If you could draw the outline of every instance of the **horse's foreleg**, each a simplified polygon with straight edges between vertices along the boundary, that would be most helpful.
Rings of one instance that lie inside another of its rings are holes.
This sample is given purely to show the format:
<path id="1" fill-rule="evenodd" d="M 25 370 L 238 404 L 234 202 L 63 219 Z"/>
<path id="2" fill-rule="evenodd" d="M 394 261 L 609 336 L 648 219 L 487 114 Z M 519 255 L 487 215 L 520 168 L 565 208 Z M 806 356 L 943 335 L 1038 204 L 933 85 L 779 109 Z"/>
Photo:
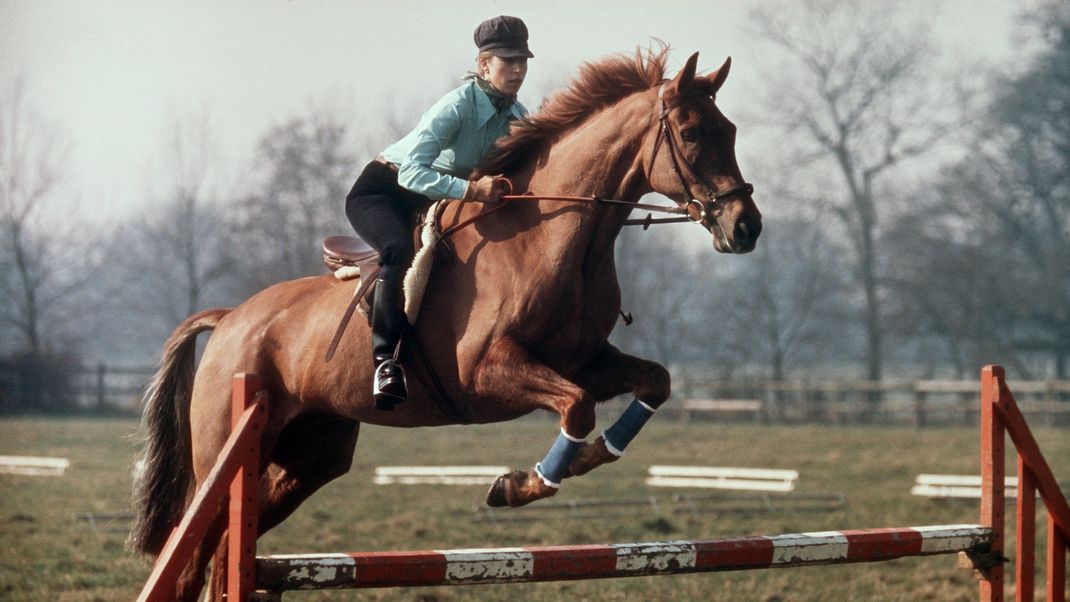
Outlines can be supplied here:
<path id="1" fill-rule="evenodd" d="M 564 378 L 535 358 L 514 340 L 507 337 L 494 342 L 481 362 L 475 377 L 475 390 L 480 397 L 496 399 L 523 409 L 544 408 L 560 414 L 561 433 L 544 458 L 528 471 L 516 471 L 499 477 L 488 492 L 487 505 L 495 507 L 520 506 L 555 494 L 583 440 L 595 426 L 594 398 L 581 387 Z"/>
<path id="2" fill-rule="evenodd" d="M 591 444 L 583 444 L 576 454 L 569 467 L 568 476 L 576 476 L 584 474 L 596 467 L 619 459 L 628 445 L 660 406 L 670 395 L 670 378 L 666 368 L 656 363 L 623 353 L 608 343 L 601 354 L 577 378 L 578 383 L 599 399 L 605 399 L 631 391 L 636 397 L 614 424 L 607 429 Z"/>

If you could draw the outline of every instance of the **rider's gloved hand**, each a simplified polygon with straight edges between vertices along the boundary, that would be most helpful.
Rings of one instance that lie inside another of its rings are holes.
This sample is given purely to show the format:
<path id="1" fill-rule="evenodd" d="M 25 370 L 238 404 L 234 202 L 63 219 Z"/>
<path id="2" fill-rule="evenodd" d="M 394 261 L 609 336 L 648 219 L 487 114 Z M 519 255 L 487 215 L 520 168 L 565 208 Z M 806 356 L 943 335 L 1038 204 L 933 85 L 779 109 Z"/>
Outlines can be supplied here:
<path id="1" fill-rule="evenodd" d="M 507 193 L 508 187 L 507 181 L 503 178 L 487 175 L 485 175 L 477 180 L 470 180 L 465 194 L 462 200 L 467 202 L 471 201 L 485 203 L 495 203 L 501 200 L 501 196 Z"/>

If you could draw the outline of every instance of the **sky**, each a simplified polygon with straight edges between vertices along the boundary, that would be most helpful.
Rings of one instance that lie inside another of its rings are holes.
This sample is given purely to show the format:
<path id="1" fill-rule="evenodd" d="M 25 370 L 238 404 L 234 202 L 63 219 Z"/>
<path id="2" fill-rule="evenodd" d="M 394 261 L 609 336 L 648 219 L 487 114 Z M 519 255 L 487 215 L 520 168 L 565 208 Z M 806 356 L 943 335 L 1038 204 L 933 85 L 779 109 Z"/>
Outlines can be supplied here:
<path id="1" fill-rule="evenodd" d="M 732 75 L 718 102 L 729 116 L 747 102 L 747 86 L 771 77 L 747 24 L 749 6 L 762 3 L 717 0 L 596 2 L 583 0 L 390 2 L 283 0 L 209 2 L 197 0 L 183 2 L 94 0 L 0 1 L 0 94 L 7 96 L 18 76 L 24 79 L 25 99 L 37 118 L 63 132 L 68 149 L 64 202 L 91 220 L 121 218 L 149 208 L 163 172 L 166 141 L 175 121 L 205 111 L 215 140 L 221 181 L 248 168 L 257 139 L 289 116 L 306 114 L 310 102 L 339 102 L 354 119 L 382 119 L 388 103 L 400 98 L 434 99 L 472 65 L 475 52 L 471 33 L 480 21 L 502 13 L 522 17 L 531 31 L 530 45 L 535 55 L 521 99 L 530 108 L 542 101 L 530 95 L 552 83 L 559 87 L 581 62 L 647 45 L 656 37 L 673 45 L 669 71 L 675 71 L 692 51 L 700 51 L 700 70 L 713 70 L 730 54 L 733 59 Z M 1014 15 L 1023 5 L 1010 0 L 944 0 L 933 14 L 935 31 L 947 51 L 998 62 L 1014 59 Z M 749 150 L 741 134 L 739 154 L 744 163 Z"/>

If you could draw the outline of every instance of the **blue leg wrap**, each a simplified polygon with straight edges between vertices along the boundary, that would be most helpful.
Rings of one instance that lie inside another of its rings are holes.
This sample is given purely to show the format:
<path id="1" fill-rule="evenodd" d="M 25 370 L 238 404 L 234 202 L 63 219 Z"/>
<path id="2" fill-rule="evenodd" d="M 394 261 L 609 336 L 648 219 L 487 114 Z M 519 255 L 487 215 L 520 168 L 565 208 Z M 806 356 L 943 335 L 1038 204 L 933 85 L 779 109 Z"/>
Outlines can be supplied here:
<path id="1" fill-rule="evenodd" d="M 584 440 L 570 437 L 562 430 L 560 434 L 542 461 L 537 464 L 535 468 L 546 484 L 557 488 L 567 472 L 570 464 Z"/>
<path id="2" fill-rule="evenodd" d="M 603 433 L 603 437 L 610 452 L 620 456 L 627 446 L 634 438 L 654 413 L 655 409 L 640 401 L 635 399 L 612 426 Z"/>

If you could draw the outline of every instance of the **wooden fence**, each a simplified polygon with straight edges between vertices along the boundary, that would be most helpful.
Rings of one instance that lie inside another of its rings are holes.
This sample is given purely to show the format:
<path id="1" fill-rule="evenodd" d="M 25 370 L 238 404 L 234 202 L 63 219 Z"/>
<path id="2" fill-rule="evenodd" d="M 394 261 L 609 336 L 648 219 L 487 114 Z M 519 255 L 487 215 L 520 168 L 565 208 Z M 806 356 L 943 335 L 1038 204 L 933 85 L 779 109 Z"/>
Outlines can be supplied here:
<path id="1" fill-rule="evenodd" d="M 674 397 L 682 398 L 676 409 L 686 419 L 746 417 L 767 423 L 884 424 L 906 424 L 922 427 L 936 425 L 975 425 L 979 418 L 976 402 L 977 380 L 857 381 L 836 380 L 820 381 L 768 381 L 734 382 L 679 378 L 674 384 Z M 1049 426 L 1070 426 L 1070 380 L 1044 380 L 1040 381 L 1015 381 L 1021 409 L 1034 424 Z"/>
<path id="2" fill-rule="evenodd" d="M 101 364 L 95 366 L 73 365 L 54 366 L 50 365 L 34 366 L 21 368 L 17 366 L 0 366 L 0 410 L 16 412 L 87 410 L 91 411 L 140 413 L 140 397 L 156 368 L 151 366 L 121 366 Z"/>
<path id="3" fill-rule="evenodd" d="M 725 421 L 742 420 L 767 424 L 896 424 L 917 426 L 976 425 L 979 417 L 976 402 L 977 380 L 905 380 L 879 382 L 839 380 L 813 381 L 725 381 L 677 376 L 673 381 L 674 396 L 658 413 L 671 419 L 700 421 L 710 419 Z M 70 390 L 74 407 L 91 410 L 140 412 L 140 395 L 156 369 L 151 366 L 120 366 L 100 364 L 70 368 Z M 1070 427 L 1070 380 L 1015 381 L 1020 407 L 1034 425 Z M 600 407 L 600 412 L 618 413 L 632 398 L 623 398 Z M 4 374 L 9 391 L 19 392 L 19 374 Z"/>
<path id="4" fill-rule="evenodd" d="M 108 366 L 103 363 L 96 366 L 82 368 L 78 373 L 75 390 L 78 406 L 105 409 L 132 410 L 140 413 L 141 396 L 156 368 L 152 366 Z"/>

